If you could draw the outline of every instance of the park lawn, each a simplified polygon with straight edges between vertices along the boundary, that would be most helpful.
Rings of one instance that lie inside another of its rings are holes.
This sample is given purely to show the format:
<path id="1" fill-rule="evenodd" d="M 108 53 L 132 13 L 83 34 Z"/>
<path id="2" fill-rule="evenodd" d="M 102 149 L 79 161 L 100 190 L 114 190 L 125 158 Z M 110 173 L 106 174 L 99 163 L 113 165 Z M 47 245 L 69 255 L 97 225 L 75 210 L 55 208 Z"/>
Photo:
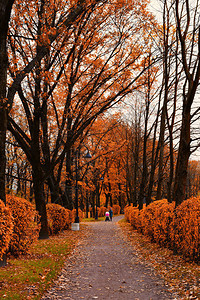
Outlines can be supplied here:
<path id="1" fill-rule="evenodd" d="M 53 281 L 59 274 L 67 258 L 79 241 L 84 237 L 86 225 L 81 225 L 79 231 L 75 231 L 67 230 L 55 236 L 50 236 L 50 238 L 46 240 L 39 240 L 34 244 L 32 246 L 28 254 L 18 258 L 8 257 L 7 266 L 0 269 L 0 299 L 7 299 L 18 300 L 28 299 L 39 300 L 46 290 L 49 288 Z"/>
<path id="2" fill-rule="evenodd" d="M 144 261 L 153 266 L 156 271 L 165 281 L 165 283 L 171 291 L 177 294 L 179 299 L 183 300 L 188 299 L 200 299 L 200 264 L 191 261 L 187 261 L 180 255 L 174 255 L 172 250 L 162 247 L 155 243 L 152 243 L 149 238 L 139 233 L 135 230 L 133 230 L 132 226 L 124 219 L 118 222 L 123 231 L 125 235 L 130 241 L 141 260 Z"/>
<path id="3" fill-rule="evenodd" d="M 98 220 L 95 220 L 97 219 L 90 217 L 92 218 L 86 218 L 82 219 L 81 223 L 82 222 L 93 222 L 104 221 L 105 219 L 105 217 L 98 217 Z"/>

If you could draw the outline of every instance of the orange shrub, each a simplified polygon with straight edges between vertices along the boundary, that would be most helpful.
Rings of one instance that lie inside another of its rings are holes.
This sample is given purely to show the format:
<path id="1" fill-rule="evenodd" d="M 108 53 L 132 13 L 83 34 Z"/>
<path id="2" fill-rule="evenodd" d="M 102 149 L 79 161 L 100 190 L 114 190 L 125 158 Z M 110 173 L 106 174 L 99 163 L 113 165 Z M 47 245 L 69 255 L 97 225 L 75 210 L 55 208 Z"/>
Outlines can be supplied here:
<path id="1" fill-rule="evenodd" d="M 149 205 L 148 206 L 143 208 L 143 209 L 140 213 L 141 231 L 144 235 L 146 235 L 150 237 L 152 241 L 155 241 L 155 231 L 156 229 L 155 224 L 157 223 L 157 219 L 163 207 L 163 205 L 167 203 L 167 200 L 159 200 L 153 202 Z"/>
<path id="2" fill-rule="evenodd" d="M 125 218 L 129 223 L 130 221 L 130 214 L 133 207 L 134 206 L 127 206 L 124 208 L 124 212 Z"/>
<path id="3" fill-rule="evenodd" d="M 151 240 L 156 242 L 163 246 L 166 246 L 172 248 L 178 252 L 191 259 L 196 260 L 200 260 L 200 198 L 192 198 L 185 201 L 175 209 L 175 203 L 168 203 L 166 199 L 155 201 L 140 211 L 136 208 L 130 206 L 125 208 L 125 218 L 130 222 L 134 229 L 136 229 L 151 238 Z"/>
<path id="4" fill-rule="evenodd" d="M 12 255 L 17 256 L 21 254 L 26 254 L 28 251 L 32 243 L 38 239 L 39 235 L 40 225 L 38 221 L 39 217 L 34 207 L 31 203 L 24 199 L 11 195 L 7 195 L 6 200 L 9 207 L 11 211 L 13 218 L 13 222 L 14 226 L 13 230 L 13 234 L 10 242 L 9 251 Z"/>
<path id="5" fill-rule="evenodd" d="M 172 227 L 171 228 L 174 213 L 175 203 L 170 203 L 166 200 L 160 200 L 163 201 L 162 204 L 163 205 L 158 205 L 156 208 L 156 214 L 154 226 L 154 238 L 155 242 L 156 242 L 163 246 L 167 246 L 169 247 L 171 243 L 170 236 L 170 234 Z"/>
<path id="6" fill-rule="evenodd" d="M 113 211 L 113 215 L 119 215 L 121 210 L 121 207 L 118 205 L 113 205 L 112 207 Z"/>
<path id="7" fill-rule="evenodd" d="M 191 198 L 186 200 L 182 203 L 176 208 L 176 212 L 174 216 L 171 231 L 171 244 L 177 252 L 182 253 L 186 257 L 188 257 L 194 260 L 198 260 L 200 257 L 200 198 Z"/>
<path id="8" fill-rule="evenodd" d="M 3 254 L 5 254 L 9 247 L 9 244 L 12 236 L 13 230 L 13 219 L 9 208 L 5 206 L 4 202 L 0 200 L 0 259 L 2 259 Z"/>
<path id="9" fill-rule="evenodd" d="M 67 210 L 59 204 L 58 204 L 51 203 L 47 204 L 47 216 L 49 229 L 49 233 L 52 234 L 56 234 L 65 229 L 66 228 L 66 224 L 69 219 L 69 214 Z"/>
<path id="10" fill-rule="evenodd" d="M 99 218 L 100 217 L 104 217 L 105 215 L 105 213 L 108 209 L 107 208 L 102 206 L 102 207 L 99 208 L 98 213 Z"/>
<path id="11" fill-rule="evenodd" d="M 134 227 L 133 228 L 138 230 L 139 228 L 139 222 L 138 224 L 139 218 L 139 209 L 136 207 L 131 207 L 129 215 L 130 224 Z"/>

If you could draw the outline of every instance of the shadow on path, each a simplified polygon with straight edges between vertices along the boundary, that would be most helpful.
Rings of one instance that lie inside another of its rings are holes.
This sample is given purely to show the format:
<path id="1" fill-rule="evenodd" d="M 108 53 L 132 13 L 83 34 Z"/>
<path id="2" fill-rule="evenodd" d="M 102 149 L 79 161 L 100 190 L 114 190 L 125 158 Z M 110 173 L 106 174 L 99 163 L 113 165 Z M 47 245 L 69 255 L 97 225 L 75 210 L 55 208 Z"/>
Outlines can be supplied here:
<path id="1" fill-rule="evenodd" d="M 154 270 L 144 263 L 138 258 L 137 254 L 124 237 L 122 232 L 117 222 L 124 216 L 113 217 L 113 222 L 101 222 L 87 223 L 89 228 L 89 234 L 83 243 L 79 244 L 70 258 L 67 262 L 60 276 L 51 290 L 48 291 L 42 299 L 44 300 L 57 299 L 68 299 L 72 300 L 89 299 L 141 300 L 149 300 L 176 299 L 167 290 L 162 280 L 154 274 Z"/>

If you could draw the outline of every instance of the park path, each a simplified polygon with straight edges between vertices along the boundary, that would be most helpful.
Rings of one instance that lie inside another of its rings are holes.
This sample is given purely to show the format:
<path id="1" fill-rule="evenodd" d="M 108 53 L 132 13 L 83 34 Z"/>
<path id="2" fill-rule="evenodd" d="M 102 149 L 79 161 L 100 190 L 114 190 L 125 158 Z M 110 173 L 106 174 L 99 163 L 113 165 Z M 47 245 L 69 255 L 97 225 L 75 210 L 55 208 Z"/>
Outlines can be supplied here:
<path id="1" fill-rule="evenodd" d="M 141 261 L 136 252 L 124 236 L 120 227 L 117 223 L 122 217 L 114 217 L 112 222 L 95 222 L 88 223 L 88 234 L 84 241 L 78 245 L 73 253 L 65 265 L 64 269 L 52 288 L 45 294 L 42 300 L 65 299 L 75 300 L 86 299 L 91 299 L 140 300 L 150 300 L 175 299 L 166 288 L 163 282 L 146 263 Z"/>

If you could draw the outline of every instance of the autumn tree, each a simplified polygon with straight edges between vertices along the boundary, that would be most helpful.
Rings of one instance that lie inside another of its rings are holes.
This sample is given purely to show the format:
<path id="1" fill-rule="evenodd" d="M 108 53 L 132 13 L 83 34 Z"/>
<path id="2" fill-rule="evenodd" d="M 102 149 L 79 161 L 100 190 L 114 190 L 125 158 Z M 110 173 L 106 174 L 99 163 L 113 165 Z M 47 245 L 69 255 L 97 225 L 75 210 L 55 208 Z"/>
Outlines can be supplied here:
<path id="1" fill-rule="evenodd" d="M 14 0 L 7 0 L 5 1 L 0 1 L 0 162 L 1 160 L 0 169 L 0 199 L 6 203 L 5 186 L 5 172 L 6 164 L 5 147 L 6 137 L 7 125 L 8 103 L 6 96 L 7 80 L 7 68 L 8 64 L 7 51 L 7 35 L 9 22 L 12 8 Z M 0 266 L 6 265 L 6 257 L 4 254 L 2 261 L 0 261 Z"/>
<path id="2" fill-rule="evenodd" d="M 4 202 L 6 201 L 5 192 L 5 168 L 6 166 L 5 147 L 7 124 L 8 102 L 6 98 L 7 78 L 8 57 L 7 56 L 7 35 L 9 22 L 12 8 L 14 1 L 6 0 L 8 1 L 0 1 L 0 35 L 1 39 L 0 44 L 0 83 L 1 81 L 0 88 L 0 162 L 1 160 L 0 169 L 0 197 Z"/>
<path id="3" fill-rule="evenodd" d="M 200 38 L 199 15 L 199 6 L 198 1 L 191 3 L 187 0 L 181 2 L 177 1 L 175 2 L 176 18 L 177 32 L 181 50 L 181 61 L 185 76 L 182 88 L 183 99 L 182 100 L 182 112 L 179 147 L 178 154 L 175 177 L 174 194 L 173 198 L 178 206 L 185 198 L 185 192 L 187 177 L 188 162 L 191 152 L 191 120 L 197 113 L 199 109 L 192 113 L 192 107 L 199 84 L 200 72 Z"/>
<path id="4" fill-rule="evenodd" d="M 27 118 L 27 124 L 29 128 L 29 135 L 27 135 L 17 122 L 10 116 L 9 119 L 9 128 L 24 151 L 33 168 L 33 175 L 36 204 L 37 210 L 40 212 L 42 225 L 40 236 L 47 237 L 47 224 L 45 204 L 43 196 L 43 183 L 51 173 L 52 167 L 48 165 L 48 174 L 44 173 L 47 169 L 47 163 L 49 163 L 49 146 L 47 136 L 47 101 L 51 96 L 62 73 L 63 73 L 63 66 L 60 71 L 55 72 L 55 82 L 51 81 L 47 82 L 50 75 L 49 69 L 54 69 L 59 60 L 58 55 L 63 44 L 67 47 L 66 39 L 70 40 L 70 30 L 73 25 L 73 21 L 82 15 L 91 6 L 95 5 L 99 1 L 95 1 L 87 6 L 80 1 L 74 6 L 70 6 L 66 7 L 64 2 L 51 6 L 44 1 L 38 4 L 33 1 L 31 10 L 27 10 L 27 6 L 21 5 L 21 2 L 15 4 L 16 9 L 13 15 L 9 38 L 10 50 L 10 65 L 11 85 L 8 91 L 10 101 L 12 101 L 17 90 L 22 106 Z M 61 127 L 58 134 L 59 136 L 57 143 L 52 165 L 56 165 L 55 161 L 59 148 L 63 128 Z M 52 54 L 53 56 L 51 61 L 48 60 L 51 51 L 54 47 L 54 42 L 57 37 L 57 46 Z M 41 159 L 40 144 L 40 140 L 43 135 L 43 140 L 42 146 L 43 156 Z M 66 64 L 72 52 L 70 49 L 65 60 Z M 32 104 L 26 97 L 33 97 Z M 64 14 L 60 14 L 60 10 L 64 10 Z M 44 135 L 40 134 L 41 129 Z M 72 45 L 71 49 L 75 49 Z M 23 21 L 25 17 L 26 22 Z"/>
<path id="5" fill-rule="evenodd" d="M 10 57 L 12 57 L 10 67 L 10 74 L 14 83 L 18 75 L 18 69 L 23 68 L 31 58 L 37 57 L 37 62 L 23 81 L 17 87 L 18 95 L 23 107 L 21 111 L 26 117 L 27 132 L 25 133 L 20 124 L 10 116 L 9 121 L 9 129 L 25 152 L 33 170 L 33 177 L 35 192 L 36 205 L 44 219 L 44 237 L 46 230 L 45 204 L 42 195 L 43 183 L 47 180 L 52 189 L 59 185 L 61 172 L 65 157 L 67 157 L 66 167 L 70 168 L 71 156 L 70 158 L 71 149 L 76 141 L 93 122 L 101 114 L 115 103 L 120 101 L 134 89 L 137 89 L 139 84 L 138 80 L 145 68 L 140 62 L 144 52 L 145 46 L 139 38 L 141 33 L 148 38 L 148 34 L 144 25 L 152 16 L 145 12 L 145 3 L 140 4 L 132 2 L 126 7 L 123 2 L 119 5 L 102 3 L 95 1 L 88 10 L 83 12 L 76 24 L 66 29 L 66 25 L 56 7 L 52 12 L 52 5 L 43 3 L 35 7 L 31 16 L 25 7 L 18 6 L 10 35 Z M 23 22 L 17 23 L 21 19 L 20 8 L 27 19 L 25 28 Z M 45 46 L 46 52 L 42 57 L 41 52 Z M 141 25 L 140 29 L 135 22 L 136 18 Z M 22 30 L 24 36 L 18 34 Z M 67 170 L 69 175 L 71 170 Z"/>

